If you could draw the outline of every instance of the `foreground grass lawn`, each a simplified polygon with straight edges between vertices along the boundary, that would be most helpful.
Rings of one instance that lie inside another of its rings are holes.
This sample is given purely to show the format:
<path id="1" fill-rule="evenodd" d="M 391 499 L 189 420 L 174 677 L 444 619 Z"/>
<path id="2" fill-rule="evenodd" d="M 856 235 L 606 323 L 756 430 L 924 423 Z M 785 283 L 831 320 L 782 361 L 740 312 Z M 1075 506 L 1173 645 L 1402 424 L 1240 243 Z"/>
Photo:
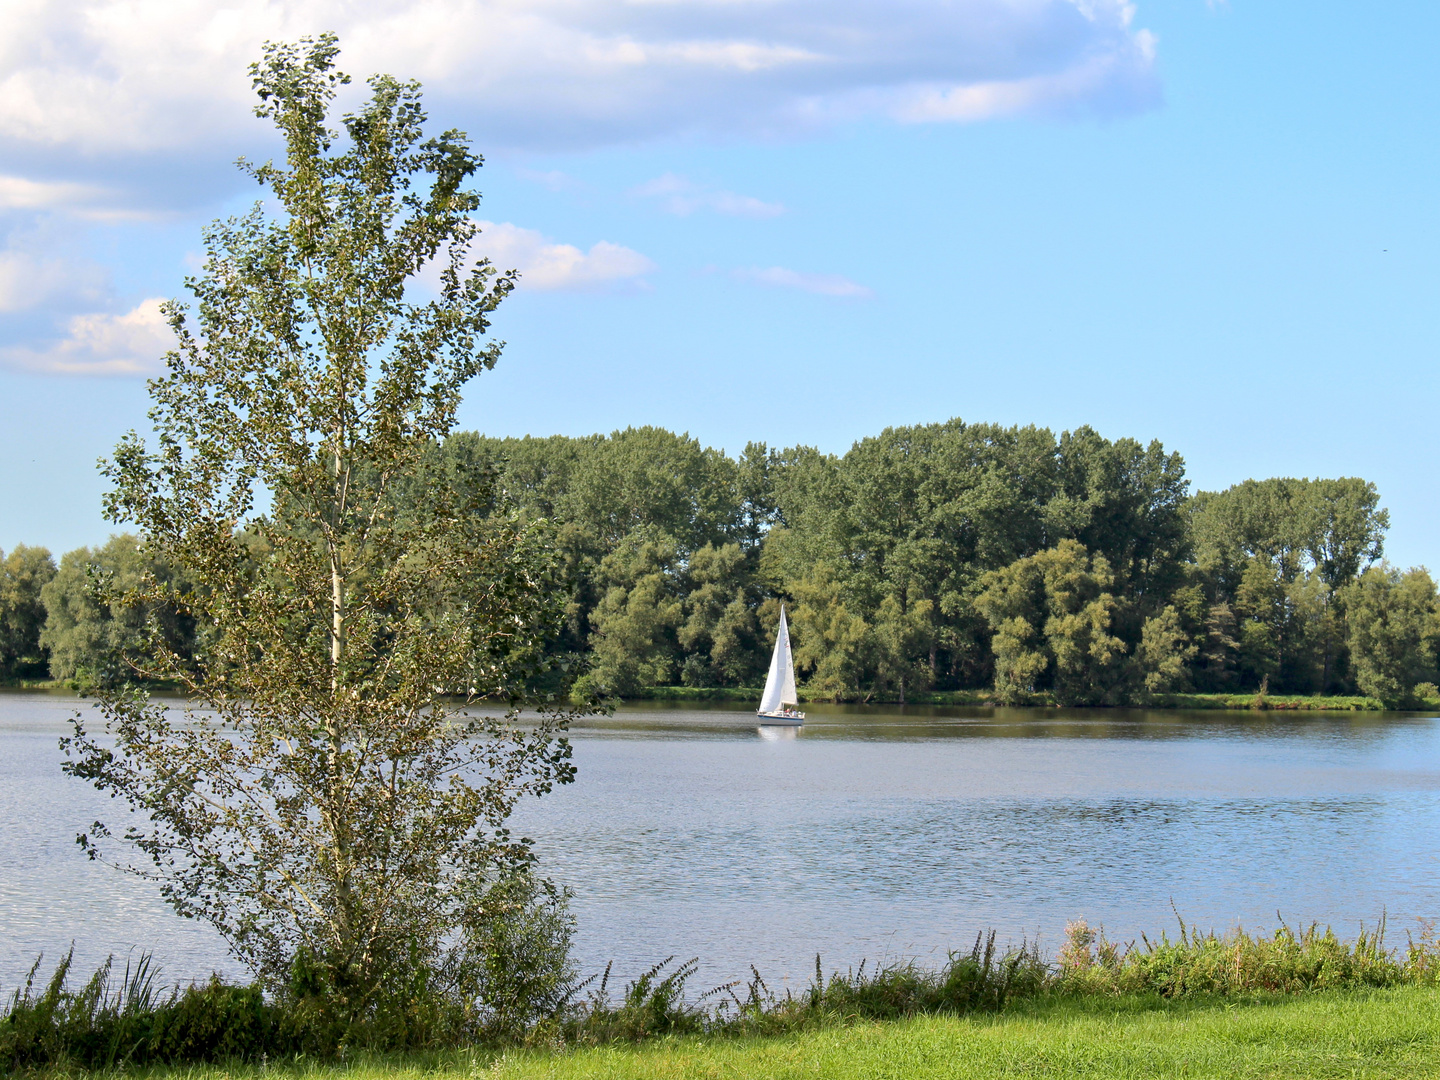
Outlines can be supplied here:
<path id="1" fill-rule="evenodd" d="M 844 1078 L 1147 1077 L 1223 1078 L 1440 1077 L 1440 991 L 1424 987 L 1389 991 L 1328 993 L 1266 1001 L 1166 1003 L 1157 998 L 1045 1003 L 1018 1007 L 1000 1016 L 928 1017 L 889 1023 L 864 1023 L 773 1038 L 693 1038 L 657 1040 L 648 1044 L 561 1052 L 463 1053 L 430 1060 L 370 1061 L 341 1066 L 303 1065 L 251 1069 L 194 1068 L 148 1074 L 195 1080 L 252 1080 L 280 1075 L 335 1080 L 425 1080 L 449 1076 L 522 1080 L 720 1078 Z"/>
<path id="2" fill-rule="evenodd" d="M 994 1017 L 926 1018 L 808 1032 L 785 1038 L 745 1040 L 680 1040 L 633 1048 L 610 1048 L 559 1055 L 513 1054 L 492 1063 L 491 1076 L 509 1078 L 717 1078 L 1132 1077 L 1440 1077 L 1440 993 L 1411 989 L 1384 993 L 1323 995 L 1266 1004 L 1166 1005 L 1155 1001 L 1102 1004 L 1053 1004 Z"/>

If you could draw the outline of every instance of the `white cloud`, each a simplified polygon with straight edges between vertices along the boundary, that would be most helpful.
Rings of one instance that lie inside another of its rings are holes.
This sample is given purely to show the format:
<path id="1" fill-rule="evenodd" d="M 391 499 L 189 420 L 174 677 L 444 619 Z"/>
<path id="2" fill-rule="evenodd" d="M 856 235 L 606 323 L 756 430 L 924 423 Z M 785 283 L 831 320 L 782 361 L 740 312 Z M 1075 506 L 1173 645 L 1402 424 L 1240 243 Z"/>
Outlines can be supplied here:
<path id="1" fill-rule="evenodd" d="M 737 279 L 771 287 L 796 289 L 813 294 L 852 299 L 871 299 L 874 295 L 873 290 L 850 279 L 839 275 L 807 273 L 776 266 L 768 268 L 753 268 L 734 271 L 734 275 Z"/>
<path id="2" fill-rule="evenodd" d="M 685 216 L 703 209 L 731 216 L 758 218 L 775 217 L 785 212 L 785 206 L 719 189 L 701 186 L 681 176 L 668 172 L 635 188 L 632 193 L 641 197 L 655 198 L 668 213 Z"/>
<path id="3" fill-rule="evenodd" d="M 135 205 L 137 193 L 88 183 L 37 180 L 15 175 L 0 175 L 0 211 L 49 211 L 62 209 L 73 216 L 84 220 L 107 222 L 151 220 L 164 215 L 164 211 Z"/>
<path id="4" fill-rule="evenodd" d="M 107 180 L 106 160 L 162 158 L 172 166 L 219 161 L 260 138 L 246 68 L 266 39 L 289 40 L 331 28 L 341 34 L 343 68 L 360 76 L 383 70 L 425 81 L 433 110 L 471 131 L 484 148 L 576 149 L 694 132 L 751 137 L 789 133 L 868 116 L 908 123 L 969 121 L 1018 113 L 1123 112 L 1155 101 L 1154 37 L 1134 26 L 1131 0 L 499 0 L 231 0 L 223 5 L 194 0 L 10 0 L 0 41 L 0 149 L 13 173 L 27 174 L 65 162 Z M 57 186 L 3 190 L 0 201 L 80 202 L 86 192 Z M 142 183 L 144 167 L 129 182 Z"/>
<path id="5" fill-rule="evenodd" d="M 93 304 L 103 296 L 107 279 L 105 271 L 99 266 L 39 255 L 23 250 L 0 251 L 0 312 L 18 312 L 35 308 L 52 299 Z"/>
<path id="6" fill-rule="evenodd" d="M 893 110 L 895 117 L 904 122 L 970 121 L 1042 111 L 1061 112 L 1087 101 L 1097 101 L 1106 95 L 1127 89 L 1125 82 L 1136 77 L 1137 72 L 1122 66 L 1121 58 L 1114 55 L 1098 55 L 1063 70 L 1018 79 L 987 81 L 955 86 L 941 84 L 919 85 L 895 96 Z M 1133 44 L 1147 71 L 1154 58 L 1156 38 L 1147 31 L 1141 29 L 1133 36 Z"/>
<path id="7" fill-rule="evenodd" d="M 480 221 L 481 235 L 475 246 L 476 251 L 488 258 L 500 270 L 518 269 L 521 274 L 520 288 L 544 290 L 590 290 L 634 282 L 655 269 L 655 264 L 646 256 L 629 248 L 606 241 L 597 242 L 586 252 L 573 245 L 553 242 L 537 231 L 512 224 Z"/>
<path id="8" fill-rule="evenodd" d="M 130 312 L 119 315 L 97 313 L 75 316 L 69 321 L 67 336 L 46 348 L 34 349 L 19 346 L 0 349 L 0 360 L 11 366 L 50 373 L 88 375 L 149 375 L 161 370 L 163 353 L 175 347 L 175 338 L 160 310 L 161 298 L 151 298 L 143 301 Z"/>
<path id="9" fill-rule="evenodd" d="M 91 185 L 77 183 L 36 181 L 16 176 L 0 175 L 0 210 L 27 210 L 48 209 L 63 205 L 84 205 L 93 201 L 102 194 L 102 189 Z"/>

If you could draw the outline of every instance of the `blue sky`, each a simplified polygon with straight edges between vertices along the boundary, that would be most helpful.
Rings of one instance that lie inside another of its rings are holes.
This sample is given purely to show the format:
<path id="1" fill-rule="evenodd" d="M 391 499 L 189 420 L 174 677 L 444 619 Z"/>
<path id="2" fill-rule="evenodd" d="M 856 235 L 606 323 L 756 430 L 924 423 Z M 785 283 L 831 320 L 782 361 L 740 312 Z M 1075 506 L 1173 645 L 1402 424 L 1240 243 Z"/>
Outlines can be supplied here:
<path id="1" fill-rule="evenodd" d="M 464 127 L 488 158 L 480 178 L 488 253 L 526 275 L 495 321 L 506 355 L 468 394 L 461 424 L 494 434 L 580 434 L 649 422 L 737 451 L 750 439 L 838 451 L 886 426 L 961 417 L 1158 439 L 1183 455 L 1197 489 L 1271 475 L 1359 475 L 1375 481 L 1392 513 L 1391 561 L 1440 567 L 1432 427 L 1440 270 L 1436 180 L 1440 9 L 1434 5 L 1081 0 L 830 0 L 592 0 L 236 3 L 36 2 L 0 57 L 0 548 L 27 541 L 60 551 L 106 537 L 94 464 L 146 411 L 144 375 L 164 347 L 152 301 L 179 293 L 205 221 L 243 207 L 254 195 L 228 162 L 274 149 L 263 123 L 250 117 L 244 69 L 263 39 L 336 29 L 346 70 L 421 77 L 435 122 Z"/>

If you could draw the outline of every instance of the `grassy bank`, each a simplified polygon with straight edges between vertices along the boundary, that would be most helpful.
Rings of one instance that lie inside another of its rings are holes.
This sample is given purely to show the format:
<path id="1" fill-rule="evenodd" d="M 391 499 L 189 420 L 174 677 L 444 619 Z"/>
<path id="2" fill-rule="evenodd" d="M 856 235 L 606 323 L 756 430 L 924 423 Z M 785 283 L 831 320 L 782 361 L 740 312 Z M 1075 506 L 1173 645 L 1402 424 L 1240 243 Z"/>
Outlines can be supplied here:
<path id="1" fill-rule="evenodd" d="M 164 992 L 144 959 L 120 976 L 107 966 L 81 987 L 67 987 L 67 959 L 46 984 L 29 981 L 0 1016 L 0 1073 L 247 1063 L 297 1068 L 310 1061 L 353 1062 L 362 1054 L 432 1052 L 436 1060 L 497 1062 L 521 1075 L 770 1075 L 779 1046 L 778 1075 L 808 1075 L 796 1063 L 828 1075 L 867 1052 L 874 1059 L 855 1075 L 881 1075 L 898 1061 L 984 1060 L 980 1050 L 955 1050 L 956 1032 L 974 1041 L 997 1024 L 1027 1033 L 1039 1061 L 1053 1057 L 1056 1047 L 1115 1066 L 1099 1052 L 1118 1041 L 1106 1024 L 1188 1024 L 1186 1010 L 1232 1011 L 1289 1001 L 1305 1011 L 1326 1000 L 1407 1000 L 1435 1013 L 1440 947 L 1427 926 L 1401 950 L 1384 945 L 1384 924 L 1347 942 L 1315 925 L 1297 932 L 1285 926 L 1268 935 L 1197 933 L 1181 924 L 1180 936 L 1121 946 L 1081 921 L 1068 926 L 1066 944 L 1052 961 L 1031 946 L 1001 951 L 993 933 L 937 969 L 906 963 L 823 974 L 818 956 L 814 982 L 800 993 L 773 994 L 759 975 L 695 996 L 685 989 L 695 964 L 661 963 L 625 987 L 617 1001 L 607 991 L 609 978 L 572 986 L 564 1000 L 526 1006 L 507 992 L 502 1002 L 437 994 L 433 984 L 415 983 L 399 995 L 381 995 L 347 1019 L 307 984 L 271 997 L 257 988 L 210 983 Z M 1371 1041 L 1410 1045 L 1420 1036 L 1380 1033 Z M 1139 1028 L 1139 1054 L 1159 1038 Z M 985 1043 L 995 1053 L 1008 1053 L 1011 1041 Z"/>
<path id="2" fill-rule="evenodd" d="M 1233 694 L 1178 694 L 1158 695 L 1143 707 L 1155 709 L 1200 710 L 1349 711 L 1387 711 L 1387 706 L 1378 699 L 1362 696 L 1322 695 L 1279 695 L 1248 692 Z M 645 689 L 627 700 L 759 703 L 761 688 L 658 686 Z M 902 704 L 951 706 L 993 706 L 997 704 L 991 690 L 956 690 L 908 694 Z M 835 699 L 832 695 L 812 695 L 802 688 L 798 693 L 802 703 L 901 704 L 900 695 L 871 695 L 863 697 Z M 1026 704 L 1031 707 L 1055 707 L 1054 702 L 1041 694 Z M 1413 708 L 1440 709 L 1440 698 L 1415 702 Z"/>
<path id="3" fill-rule="evenodd" d="M 481 1050 L 397 1058 L 366 1058 L 330 1065 L 302 1061 L 262 1067 L 236 1065 L 131 1071 L 128 1076 L 196 1080 L 249 1080 L 278 1074 L 318 1080 L 417 1080 L 442 1076 L 527 1080 L 746 1078 L 757 1080 L 813 1078 L 925 1078 L 1070 1077 L 1123 1078 L 1392 1077 L 1440 1077 L 1440 992 L 1426 986 L 1393 989 L 1322 992 L 1299 997 L 1197 998 L 1170 1000 L 1151 994 L 1106 999 L 1060 998 L 1022 1003 L 998 1015 L 920 1016 L 885 1022 L 866 1021 L 772 1037 L 689 1036 L 660 1038 L 647 1043 L 573 1049 Z"/>
<path id="4" fill-rule="evenodd" d="M 885 1078 L 1105 1077 L 1408 1077 L 1440 1075 L 1440 993 L 1408 987 L 1400 991 L 1331 993 L 1300 1000 L 1257 999 L 1244 1002 L 1167 1002 L 1154 996 L 1103 1001 L 1076 999 L 1030 1003 L 997 1016 L 948 1017 L 930 1016 L 804 1032 L 787 1038 L 671 1040 L 639 1047 L 607 1047 L 566 1054 L 518 1053 L 489 1062 L 489 1074 L 497 1078 L 701 1078 Z"/>

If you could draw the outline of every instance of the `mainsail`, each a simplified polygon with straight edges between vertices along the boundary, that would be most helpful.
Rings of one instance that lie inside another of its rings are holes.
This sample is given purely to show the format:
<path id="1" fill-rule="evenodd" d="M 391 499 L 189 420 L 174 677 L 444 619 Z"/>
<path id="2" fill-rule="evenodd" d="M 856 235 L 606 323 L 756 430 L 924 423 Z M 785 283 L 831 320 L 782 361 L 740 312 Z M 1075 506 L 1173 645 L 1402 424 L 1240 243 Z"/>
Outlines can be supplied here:
<path id="1" fill-rule="evenodd" d="M 759 711 L 761 713 L 776 713 L 787 705 L 794 706 L 798 701 L 795 682 L 794 669 L 785 610 L 782 603 L 776 642 Z"/>

